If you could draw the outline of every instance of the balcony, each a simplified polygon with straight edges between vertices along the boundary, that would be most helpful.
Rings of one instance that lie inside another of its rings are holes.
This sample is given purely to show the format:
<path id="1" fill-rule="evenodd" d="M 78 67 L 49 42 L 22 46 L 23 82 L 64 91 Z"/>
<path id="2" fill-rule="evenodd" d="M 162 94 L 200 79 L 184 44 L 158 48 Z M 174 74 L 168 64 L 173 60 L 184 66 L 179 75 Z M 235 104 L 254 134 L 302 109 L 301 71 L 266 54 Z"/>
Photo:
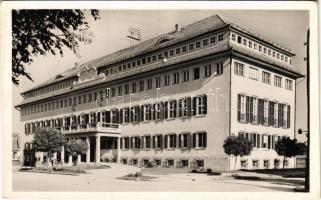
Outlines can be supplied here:
<path id="1" fill-rule="evenodd" d="M 119 134 L 121 133 L 119 124 L 99 122 L 97 123 L 78 124 L 76 125 L 64 126 L 60 128 L 57 128 L 64 134 L 71 134 L 80 133 L 95 132 L 108 133 Z"/>

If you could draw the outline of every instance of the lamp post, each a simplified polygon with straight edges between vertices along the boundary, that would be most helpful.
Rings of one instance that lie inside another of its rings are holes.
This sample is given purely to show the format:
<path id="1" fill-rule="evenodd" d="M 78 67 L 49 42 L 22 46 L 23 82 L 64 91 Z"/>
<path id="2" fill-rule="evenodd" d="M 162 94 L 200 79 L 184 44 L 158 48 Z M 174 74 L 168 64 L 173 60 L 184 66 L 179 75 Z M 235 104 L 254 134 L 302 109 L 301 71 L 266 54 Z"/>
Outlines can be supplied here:
<path id="1" fill-rule="evenodd" d="M 305 132 L 306 133 L 307 141 L 307 149 L 306 162 L 306 166 L 305 181 L 305 191 L 307 191 L 307 193 L 310 189 L 309 172 L 310 165 L 309 162 L 309 145 L 310 147 L 309 142 L 309 131 L 307 130 L 298 129 L 298 134 L 301 134 Z"/>

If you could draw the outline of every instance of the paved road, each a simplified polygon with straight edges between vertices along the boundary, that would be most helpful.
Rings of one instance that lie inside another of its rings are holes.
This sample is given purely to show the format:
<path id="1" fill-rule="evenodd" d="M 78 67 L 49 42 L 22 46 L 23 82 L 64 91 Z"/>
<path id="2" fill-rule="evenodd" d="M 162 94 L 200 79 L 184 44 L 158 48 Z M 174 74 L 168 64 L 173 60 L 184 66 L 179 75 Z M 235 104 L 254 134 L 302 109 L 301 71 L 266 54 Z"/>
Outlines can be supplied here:
<path id="1" fill-rule="evenodd" d="M 77 176 L 47 174 L 13 171 L 13 191 L 94 191 L 92 192 L 104 191 L 108 192 L 113 191 L 191 191 L 195 192 L 200 191 L 231 191 L 235 192 L 240 191 L 244 191 L 248 192 L 253 191 L 257 192 L 260 191 L 264 192 L 273 191 L 291 191 L 298 186 L 294 184 L 274 182 L 234 180 L 234 179 L 222 176 L 209 176 L 202 174 L 182 174 L 160 175 L 151 175 L 156 177 L 158 177 L 149 181 L 133 181 L 117 179 L 117 178 L 129 173 L 132 173 L 140 170 L 139 168 L 121 165 L 119 166 L 114 165 L 109 169 L 104 169 L 90 170 L 90 173 Z"/>

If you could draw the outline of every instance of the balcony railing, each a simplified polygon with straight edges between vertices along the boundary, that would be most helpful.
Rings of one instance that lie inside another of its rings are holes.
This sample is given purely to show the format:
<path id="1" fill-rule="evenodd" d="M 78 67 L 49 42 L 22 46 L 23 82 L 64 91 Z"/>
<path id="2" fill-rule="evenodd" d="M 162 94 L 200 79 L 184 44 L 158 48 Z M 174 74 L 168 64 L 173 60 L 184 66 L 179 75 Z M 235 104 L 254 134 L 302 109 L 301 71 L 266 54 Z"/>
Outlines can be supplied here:
<path id="1" fill-rule="evenodd" d="M 69 133 L 83 132 L 90 131 L 96 131 L 109 132 L 118 133 L 120 132 L 119 128 L 119 124 L 109 123 L 102 122 L 98 122 L 96 123 L 92 123 L 80 124 L 74 125 L 76 124 L 69 125 L 71 126 L 55 127 L 55 128 L 62 131 L 62 133 L 68 134 Z"/>

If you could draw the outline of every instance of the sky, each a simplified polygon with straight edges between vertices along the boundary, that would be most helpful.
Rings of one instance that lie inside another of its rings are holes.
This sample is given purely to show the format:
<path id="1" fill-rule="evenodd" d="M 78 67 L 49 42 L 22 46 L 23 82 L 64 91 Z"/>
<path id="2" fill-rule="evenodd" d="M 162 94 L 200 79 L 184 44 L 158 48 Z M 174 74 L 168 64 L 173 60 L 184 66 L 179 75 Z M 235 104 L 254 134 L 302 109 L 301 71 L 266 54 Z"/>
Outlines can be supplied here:
<path id="1" fill-rule="evenodd" d="M 33 63 L 25 68 L 31 75 L 34 81 L 21 77 L 19 86 L 12 85 L 13 105 L 19 104 L 22 100 L 20 93 L 41 83 L 70 68 L 74 67 L 76 62 L 80 64 L 136 44 L 137 42 L 126 37 L 129 33 L 129 28 L 139 28 L 141 31 L 142 40 L 146 40 L 164 33 L 174 30 L 174 24 L 187 25 L 215 14 L 220 14 L 242 27 L 265 38 L 292 50 L 296 55 L 292 63 L 295 68 L 301 71 L 302 74 L 306 75 L 306 62 L 303 60 L 306 55 L 306 48 L 304 44 L 309 26 L 309 13 L 305 11 L 274 11 L 232 10 L 146 10 L 142 11 L 138 10 L 100 10 L 100 19 L 96 21 L 89 17 L 88 18 L 90 30 L 95 35 L 90 45 L 81 45 L 79 49 L 79 56 L 74 55 L 71 51 L 65 49 L 63 57 L 50 55 L 35 57 Z M 301 128 L 306 131 L 307 108 L 306 99 L 306 78 L 297 79 L 297 90 L 296 129 Z M 24 133 L 24 125 L 20 120 L 20 114 L 13 106 L 13 132 Z M 305 140 L 305 135 L 297 135 L 299 141 Z"/>

